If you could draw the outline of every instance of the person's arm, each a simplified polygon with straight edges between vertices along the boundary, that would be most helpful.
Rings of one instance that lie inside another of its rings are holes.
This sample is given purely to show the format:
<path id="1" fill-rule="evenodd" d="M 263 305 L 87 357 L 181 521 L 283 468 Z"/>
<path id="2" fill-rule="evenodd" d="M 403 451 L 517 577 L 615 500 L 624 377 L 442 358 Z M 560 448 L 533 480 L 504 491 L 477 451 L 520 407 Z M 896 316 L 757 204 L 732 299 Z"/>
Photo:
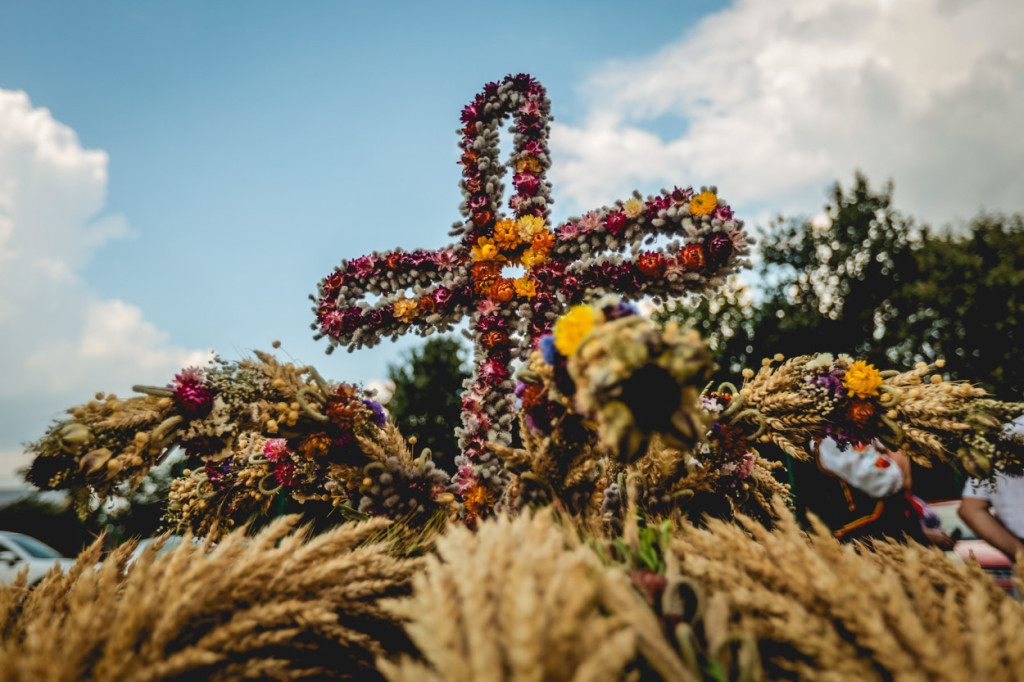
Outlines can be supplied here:
<path id="1" fill-rule="evenodd" d="M 990 511 L 990 501 L 986 499 L 973 497 L 963 497 L 958 510 L 959 517 L 981 538 L 1000 550 L 1013 560 L 1018 553 L 1024 552 L 1024 544 L 999 521 Z"/>

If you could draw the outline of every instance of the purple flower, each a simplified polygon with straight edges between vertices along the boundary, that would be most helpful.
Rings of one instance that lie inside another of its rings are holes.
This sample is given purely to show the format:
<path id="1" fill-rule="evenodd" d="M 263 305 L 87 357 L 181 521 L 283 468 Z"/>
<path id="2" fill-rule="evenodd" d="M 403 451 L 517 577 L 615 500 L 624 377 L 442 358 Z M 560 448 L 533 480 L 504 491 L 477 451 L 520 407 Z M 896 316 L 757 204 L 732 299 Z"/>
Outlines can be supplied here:
<path id="1" fill-rule="evenodd" d="M 372 423 L 379 427 L 383 427 L 387 421 L 387 417 L 381 404 L 372 400 L 364 400 L 361 402 L 373 412 L 373 416 L 371 418 Z"/>
<path id="2" fill-rule="evenodd" d="M 827 373 L 813 376 L 808 379 L 808 384 L 817 387 L 821 387 L 832 393 L 835 398 L 842 398 L 846 394 L 842 383 L 842 379 L 845 373 L 842 369 L 834 367 Z"/>

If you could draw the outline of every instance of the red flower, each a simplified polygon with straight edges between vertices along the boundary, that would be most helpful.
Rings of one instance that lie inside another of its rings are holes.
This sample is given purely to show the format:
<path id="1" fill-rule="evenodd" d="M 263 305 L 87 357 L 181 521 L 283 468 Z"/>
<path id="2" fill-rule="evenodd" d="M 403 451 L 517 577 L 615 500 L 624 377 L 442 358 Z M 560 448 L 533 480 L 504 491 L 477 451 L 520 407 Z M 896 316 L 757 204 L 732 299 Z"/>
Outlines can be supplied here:
<path id="1" fill-rule="evenodd" d="M 487 210 L 473 213 L 472 221 L 477 228 L 486 228 L 493 222 L 493 216 L 491 212 Z"/>
<path id="2" fill-rule="evenodd" d="M 675 186 L 670 196 L 675 204 L 689 204 L 693 196 L 693 188 L 688 188 L 684 190 Z"/>
<path id="3" fill-rule="evenodd" d="M 640 272 L 649 277 L 655 278 L 663 275 L 666 268 L 665 260 L 661 253 L 654 252 L 645 252 L 638 258 L 638 268 Z"/>
<path id="4" fill-rule="evenodd" d="M 479 194 L 482 190 L 482 180 L 478 174 L 476 176 L 466 179 L 464 184 L 467 191 L 473 194 Z"/>
<path id="5" fill-rule="evenodd" d="M 384 263 L 386 268 L 389 270 L 397 270 L 400 266 L 402 261 L 401 254 L 396 252 L 392 252 L 386 256 Z"/>
<path id="6" fill-rule="evenodd" d="M 733 251 L 734 246 L 731 238 L 725 232 L 716 232 L 709 235 L 705 240 L 704 245 L 704 249 L 707 261 L 719 266 L 725 264 L 728 260 Z"/>
<path id="7" fill-rule="evenodd" d="M 699 271 L 703 269 L 705 264 L 705 258 L 702 246 L 698 244 L 688 244 L 680 251 L 678 259 L 680 264 L 687 271 Z"/>
<path id="8" fill-rule="evenodd" d="M 326 294 L 332 294 L 340 288 L 344 282 L 344 276 L 339 272 L 335 271 L 325 278 L 322 285 L 323 289 Z"/>
<path id="9" fill-rule="evenodd" d="M 844 419 L 850 423 L 862 429 L 870 425 L 876 414 L 876 408 L 874 403 L 868 400 L 854 398 L 847 402 L 844 412 Z"/>
<path id="10" fill-rule="evenodd" d="M 485 332 L 482 337 L 482 343 L 485 348 L 492 349 L 496 347 L 502 347 L 508 345 L 509 339 L 507 335 L 500 331 L 496 330 Z"/>
<path id="11" fill-rule="evenodd" d="M 625 229 L 628 220 L 624 213 L 620 211 L 613 211 L 605 218 L 605 224 L 609 232 L 614 236 L 618 236 L 622 234 Z"/>

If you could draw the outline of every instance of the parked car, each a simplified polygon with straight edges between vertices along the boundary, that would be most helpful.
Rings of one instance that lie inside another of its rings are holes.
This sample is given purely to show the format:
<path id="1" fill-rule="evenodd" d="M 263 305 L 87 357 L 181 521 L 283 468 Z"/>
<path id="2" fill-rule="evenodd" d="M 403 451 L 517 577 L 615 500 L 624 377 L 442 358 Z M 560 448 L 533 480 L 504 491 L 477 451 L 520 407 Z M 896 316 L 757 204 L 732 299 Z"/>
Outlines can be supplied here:
<path id="1" fill-rule="evenodd" d="M 960 504 L 960 499 L 929 503 L 929 507 L 939 516 L 943 529 L 956 540 L 952 553 L 965 561 L 976 560 L 982 568 L 992 576 L 998 586 L 1012 594 L 1013 590 L 1012 580 L 1013 570 L 1010 559 L 999 550 L 982 539 L 960 519 L 957 512 Z"/>
<path id="2" fill-rule="evenodd" d="M 157 552 L 156 557 L 157 559 L 179 547 L 184 540 L 182 536 L 169 536 Z M 127 564 L 130 565 L 134 563 L 148 546 L 160 539 L 159 537 L 141 539 L 137 546 L 128 559 Z M 203 538 L 193 538 L 192 543 L 195 547 L 203 544 Z"/>
<path id="3" fill-rule="evenodd" d="M 0 531 L 0 584 L 12 583 L 20 571 L 27 567 L 28 571 L 28 584 L 33 585 L 41 580 L 54 566 L 58 565 L 66 571 L 75 563 L 75 559 L 64 557 L 56 550 L 33 537 L 19 533 L 7 531 Z"/>

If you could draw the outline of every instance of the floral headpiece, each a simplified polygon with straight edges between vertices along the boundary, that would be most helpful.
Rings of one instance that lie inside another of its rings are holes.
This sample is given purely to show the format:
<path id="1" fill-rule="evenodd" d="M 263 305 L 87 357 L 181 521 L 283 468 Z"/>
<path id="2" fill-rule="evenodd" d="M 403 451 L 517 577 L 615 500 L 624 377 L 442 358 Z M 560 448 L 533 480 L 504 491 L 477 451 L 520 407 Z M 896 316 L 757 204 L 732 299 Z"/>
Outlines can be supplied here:
<path id="1" fill-rule="evenodd" d="M 500 465 L 485 448 L 488 441 L 510 442 L 513 424 L 511 362 L 527 356 L 565 308 L 611 293 L 629 298 L 678 296 L 692 292 L 708 292 L 722 285 L 726 276 L 745 264 L 748 247 L 741 226 L 714 188 L 664 190 L 656 197 L 641 198 L 639 194 L 572 219 L 552 229 L 549 225 L 550 185 L 544 177 L 550 163 L 548 144 L 550 103 L 541 84 L 523 73 L 486 86 L 462 112 L 462 221 L 449 233 L 460 241 L 438 251 L 392 251 L 346 260 L 320 283 L 316 301 L 317 335 L 351 351 L 412 330 L 421 335 L 448 330 L 468 314 L 475 339 L 475 366 L 472 384 L 463 396 L 463 426 L 460 432 L 462 479 L 500 477 Z M 515 119 L 512 157 L 507 164 L 499 163 L 499 126 L 508 115 Z M 510 215 L 503 213 L 502 176 L 511 167 L 514 192 L 509 201 Z M 664 248 L 644 250 L 658 236 L 672 239 Z M 522 276 L 506 276 L 505 267 L 522 266 Z M 368 295 L 379 297 L 373 304 L 365 300 Z"/>

